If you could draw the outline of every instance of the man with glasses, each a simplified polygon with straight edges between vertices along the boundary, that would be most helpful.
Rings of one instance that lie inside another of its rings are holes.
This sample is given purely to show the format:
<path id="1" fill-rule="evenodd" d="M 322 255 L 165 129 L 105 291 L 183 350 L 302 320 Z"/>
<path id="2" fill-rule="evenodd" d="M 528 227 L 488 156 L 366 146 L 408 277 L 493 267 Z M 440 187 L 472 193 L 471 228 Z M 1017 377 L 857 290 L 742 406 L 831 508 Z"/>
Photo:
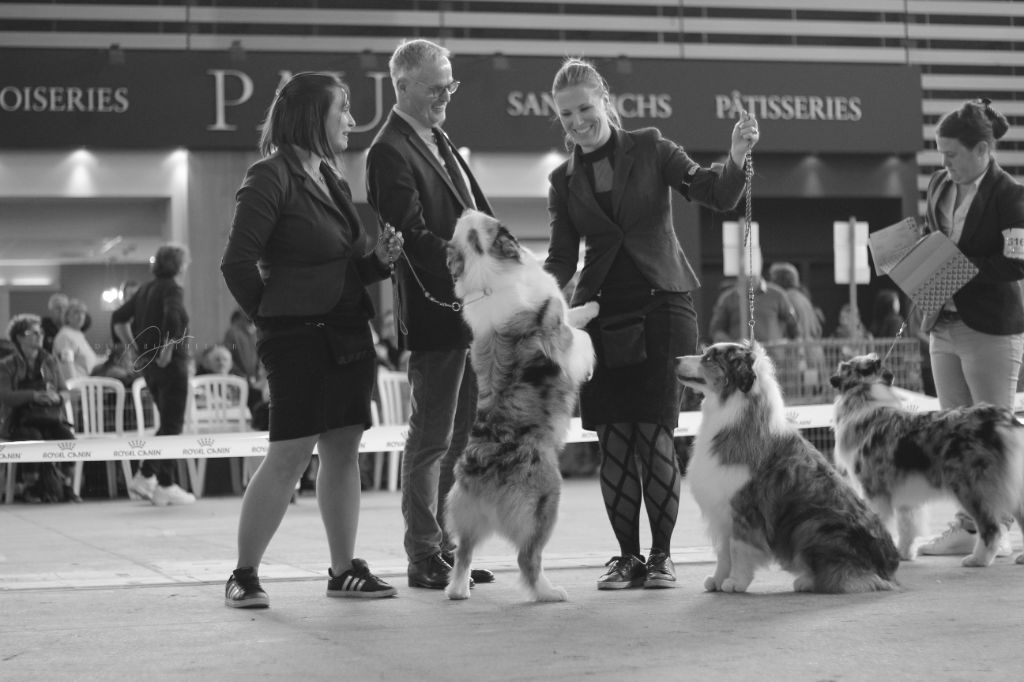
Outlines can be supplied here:
<path id="1" fill-rule="evenodd" d="M 453 482 L 453 465 L 465 447 L 476 409 L 477 383 L 469 362 L 470 331 L 451 304 L 456 300 L 446 261 L 446 246 L 459 216 L 469 207 L 491 214 L 492 210 L 469 168 L 443 130 L 447 107 L 460 84 L 453 79 L 448 50 L 430 41 L 419 39 L 402 43 L 391 56 L 389 67 L 397 102 L 368 150 L 366 179 L 368 200 L 377 213 L 381 225 L 389 224 L 404 236 L 405 254 L 396 265 L 398 306 L 396 312 L 401 344 L 411 351 L 408 370 L 412 404 L 409 433 L 402 461 L 401 487 L 409 586 L 442 590 L 448 582 L 453 548 L 444 530 L 444 500 Z M 476 583 L 494 581 L 492 572 L 474 569 L 471 576 Z"/>

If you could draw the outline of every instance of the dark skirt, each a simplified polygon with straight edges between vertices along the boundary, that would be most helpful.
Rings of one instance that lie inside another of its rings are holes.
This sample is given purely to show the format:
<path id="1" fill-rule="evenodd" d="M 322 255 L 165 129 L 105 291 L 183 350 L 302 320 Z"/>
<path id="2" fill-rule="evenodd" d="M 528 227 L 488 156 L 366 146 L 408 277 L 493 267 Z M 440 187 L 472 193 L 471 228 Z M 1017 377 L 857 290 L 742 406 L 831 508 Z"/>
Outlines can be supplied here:
<path id="1" fill-rule="evenodd" d="M 586 327 L 594 342 L 597 360 L 593 377 L 581 388 L 580 401 L 583 427 L 591 431 L 599 425 L 618 423 L 655 423 L 674 431 L 678 423 L 682 389 L 675 376 L 674 361 L 677 356 L 695 354 L 697 349 L 697 318 L 690 293 L 657 292 L 641 296 L 613 299 L 604 294 L 599 300 L 601 307 L 599 316 Z M 614 368 L 608 368 L 608 353 L 602 341 L 601 322 L 607 318 L 649 308 L 645 318 L 643 346 L 647 358 L 638 363 Z"/>
<path id="2" fill-rule="evenodd" d="M 357 425 L 367 428 L 371 426 L 370 402 L 376 374 L 376 360 L 372 348 L 365 357 L 351 356 L 341 365 L 337 360 L 323 327 L 301 324 L 280 329 L 260 329 L 257 346 L 258 354 L 266 370 L 270 393 L 269 422 L 269 441 L 286 440 L 320 434 L 331 429 Z"/>

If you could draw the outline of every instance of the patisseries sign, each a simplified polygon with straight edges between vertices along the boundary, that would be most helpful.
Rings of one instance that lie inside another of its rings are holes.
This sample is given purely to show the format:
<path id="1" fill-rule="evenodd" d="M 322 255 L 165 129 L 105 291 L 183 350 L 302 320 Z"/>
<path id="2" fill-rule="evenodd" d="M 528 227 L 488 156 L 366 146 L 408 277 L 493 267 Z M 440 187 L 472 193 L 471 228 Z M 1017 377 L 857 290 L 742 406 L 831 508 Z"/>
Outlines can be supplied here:
<path id="1" fill-rule="evenodd" d="M 0 63 L 0 148 L 126 148 L 255 149 L 265 112 L 279 86 L 297 71 L 318 70 L 339 73 L 352 92 L 352 112 L 358 124 L 349 142 L 352 150 L 367 148 L 395 101 L 383 54 L 376 68 L 366 64 L 363 55 L 252 53 L 240 64 L 221 54 L 165 51 L 128 52 L 123 64 L 110 64 L 105 51 L 5 50 Z M 922 120 L 920 74 L 916 68 L 901 66 L 635 60 L 630 74 L 618 73 L 612 64 L 598 64 L 609 83 L 613 101 L 627 129 L 653 125 L 694 151 L 722 151 L 730 126 L 741 110 L 752 111 L 763 123 L 759 150 L 786 152 L 912 153 L 919 149 Z M 463 83 L 448 108 L 446 127 L 457 132 L 460 146 L 493 151 L 546 151 L 560 143 L 561 131 L 549 83 L 561 60 L 537 57 L 508 58 L 508 67 L 497 72 L 490 59 L 453 57 L 453 75 Z"/>

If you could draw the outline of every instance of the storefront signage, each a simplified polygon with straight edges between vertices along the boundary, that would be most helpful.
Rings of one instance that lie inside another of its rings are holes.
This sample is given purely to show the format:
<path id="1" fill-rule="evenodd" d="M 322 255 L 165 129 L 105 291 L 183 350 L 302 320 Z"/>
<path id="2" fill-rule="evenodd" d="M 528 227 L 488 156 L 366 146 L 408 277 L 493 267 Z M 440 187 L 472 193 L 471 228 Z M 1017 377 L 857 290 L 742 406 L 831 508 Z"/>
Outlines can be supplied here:
<path id="1" fill-rule="evenodd" d="M 0 148 L 126 148 L 255 149 L 260 123 L 277 88 L 296 71 L 323 70 L 339 73 L 352 90 L 352 110 L 358 126 L 350 141 L 353 151 L 367 147 L 395 101 L 384 55 L 376 55 L 377 67 L 366 63 L 365 55 L 249 53 L 244 61 L 232 61 L 228 54 L 208 52 L 126 51 L 124 64 L 109 64 L 106 51 L 0 49 Z M 752 111 L 762 122 L 761 151 L 804 153 L 913 153 L 921 147 L 921 77 L 917 68 L 900 66 L 632 60 L 628 73 L 620 73 L 615 60 L 596 61 L 611 87 L 613 100 L 627 129 L 654 125 L 692 151 L 726 152 L 731 128 L 740 110 Z M 508 58 L 499 71 L 490 57 L 455 57 L 453 73 L 463 84 L 449 108 L 447 126 L 459 145 L 491 151 L 545 151 L 559 146 L 563 135 L 549 87 L 561 59 L 536 57 Z"/>

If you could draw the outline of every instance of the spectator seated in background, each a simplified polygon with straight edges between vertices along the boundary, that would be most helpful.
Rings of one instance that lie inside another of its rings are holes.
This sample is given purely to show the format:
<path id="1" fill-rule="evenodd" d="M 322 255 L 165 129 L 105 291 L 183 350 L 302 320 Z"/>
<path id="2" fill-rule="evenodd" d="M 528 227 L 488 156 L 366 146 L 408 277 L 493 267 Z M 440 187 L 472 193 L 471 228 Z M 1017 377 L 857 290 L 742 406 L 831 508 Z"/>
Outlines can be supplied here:
<path id="1" fill-rule="evenodd" d="M 230 317 L 230 325 L 224 335 L 224 346 L 230 351 L 232 362 L 231 373 L 246 378 L 249 384 L 249 407 L 252 417 L 252 427 L 257 430 L 267 430 L 269 426 L 269 389 L 267 383 L 265 369 L 259 359 L 256 347 L 256 325 L 237 307 Z"/>
<path id="2" fill-rule="evenodd" d="M 84 302 L 77 299 L 71 299 L 65 312 L 64 324 L 57 333 L 53 341 L 53 356 L 57 359 L 65 380 L 90 376 L 94 367 L 100 364 L 100 360 L 87 339 L 83 331 L 88 315 L 88 309 Z"/>
<path id="3" fill-rule="evenodd" d="M 225 345 L 216 344 L 207 349 L 201 356 L 196 368 L 196 375 L 213 374 L 239 376 L 234 370 L 234 363 L 231 353 Z M 255 430 L 266 430 L 267 426 L 268 412 L 267 399 L 263 392 L 265 384 L 265 378 L 257 376 L 257 384 L 250 380 L 247 406 L 250 411 L 252 425 Z"/>
<path id="4" fill-rule="evenodd" d="M 64 323 L 64 318 L 66 310 L 69 304 L 69 296 L 58 292 L 49 297 L 47 305 L 47 315 L 41 318 L 41 327 L 44 334 L 43 347 L 47 352 L 52 353 L 54 339 L 57 333 Z"/>
<path id="5" fill-rule="evenodd" d="M 0 439 L 21 440 L 70 440 L 75 436 L 65 421 L 64 404 L 70 394 L 54 357 L 42 348 L 44 335 L 39 317 L 31 314 L 20 314 L 13 317 L 8 326 L 7 333 L 16 351 L 0 360 Z M 54 463 L 45 463 L 34 470 L 38 477 L 36 484 L 22 494 L 27 501 L 62 501 L 74 498 L 73 493 L 69 496 L 70 480 L 61 467 Z"/>

